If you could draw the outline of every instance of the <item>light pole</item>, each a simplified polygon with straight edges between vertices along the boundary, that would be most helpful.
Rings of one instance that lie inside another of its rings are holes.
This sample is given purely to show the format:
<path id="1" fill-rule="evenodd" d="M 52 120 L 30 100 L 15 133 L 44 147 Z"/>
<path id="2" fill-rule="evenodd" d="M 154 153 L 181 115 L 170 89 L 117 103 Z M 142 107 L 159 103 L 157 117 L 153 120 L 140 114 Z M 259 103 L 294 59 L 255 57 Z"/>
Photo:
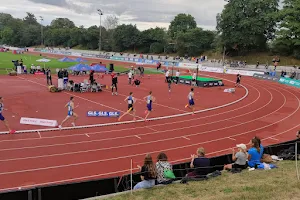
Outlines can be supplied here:
<path id="1" fill-rule="evenodd" d="M 44 20 L 42 16 L 40 16 L 41 26 L 41 46 L 43 46 L 43 20 Z"/>
<path id="2" fill-rule="evenodd" d="M 102 46 L 102 34 L 101 21 L 102 23 L 101 17 L 103 14 L 102 10 L 100 9 L 97 10 L 100 17 L 100 21 L 99 34 L 99 54 L 101 54 Z"/>

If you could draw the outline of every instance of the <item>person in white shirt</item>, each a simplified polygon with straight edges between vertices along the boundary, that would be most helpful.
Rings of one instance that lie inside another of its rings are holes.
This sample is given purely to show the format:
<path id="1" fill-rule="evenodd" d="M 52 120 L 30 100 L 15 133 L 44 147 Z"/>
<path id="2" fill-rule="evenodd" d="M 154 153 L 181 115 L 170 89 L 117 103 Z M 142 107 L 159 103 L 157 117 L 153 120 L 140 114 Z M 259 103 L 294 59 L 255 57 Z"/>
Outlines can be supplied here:
<path id="1" fill-rule="evenodd" d="M 165 82 L 169 83 L 168 82 L 168 80 L 170 72 L 171 71 L 167 70 L 165 76 L 166 77 Z"/>
<path id="2" fill-rule="evenodd" d="M 177 70 L 176 75 L 176 85 L 177 85 L 179 81 L 180 72 L 181 71 Z"/>
<path id="3" fill-rule="evenodd" d="M 131 86 L 132 81 L 132 77 L 133 75 L 131 69 L 128 74 L 129 85 L 130 84 Z"/>
<path id="4" fill-rule="evenodd" d="M 197 75 L 196 72 L 193 72 L 192 77 L 192 83 L 195 87 L 197 85 L 196 82 Z"/>
<path id="5" fill-rule="evenodd" d="M 38 64 L 36 68 L 39 72 L 41 69 L 40 64 L 39 66 Z"/>

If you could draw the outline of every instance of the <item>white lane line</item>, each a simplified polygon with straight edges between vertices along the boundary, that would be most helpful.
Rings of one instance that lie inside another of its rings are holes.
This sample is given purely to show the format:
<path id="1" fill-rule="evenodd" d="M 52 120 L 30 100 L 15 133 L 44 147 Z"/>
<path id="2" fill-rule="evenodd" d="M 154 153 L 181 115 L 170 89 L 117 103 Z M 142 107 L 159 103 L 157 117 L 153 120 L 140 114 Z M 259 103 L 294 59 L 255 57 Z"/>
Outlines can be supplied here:
<path id="1" fill-rule="evenodd" d="M 191 140 L 190 139 L 184 136 L 181 137 L 185 139 L 187 140 Z"/>
<path id="2" fill-rule="evenodd" d="M 273 139 L 271 140 L 279 141 L 279 139 L 271 137 L 268 137 L 268 139 Z"/>
<path id="3" fill-rule="evenodd" d="M 134 136 L 138 138 L 139 139 L 143 139 L 137 135 Z"/>
<path id="4" fill-rule="evenodd" d="M 147 126 L 146 128 L 147 128 L 153 131 L 157 132 L 157 130 Z"/>
<path id="5" fill-rule="evenodd" d="M 39 138 L 42 138 L 40 132 L 38 130 L 37 134 L 38 132 Z"/>
<path id="6" fill-rule="evenodd" d="M 84 134 L 88 137 L 90 137 L 89 134 Z"/>

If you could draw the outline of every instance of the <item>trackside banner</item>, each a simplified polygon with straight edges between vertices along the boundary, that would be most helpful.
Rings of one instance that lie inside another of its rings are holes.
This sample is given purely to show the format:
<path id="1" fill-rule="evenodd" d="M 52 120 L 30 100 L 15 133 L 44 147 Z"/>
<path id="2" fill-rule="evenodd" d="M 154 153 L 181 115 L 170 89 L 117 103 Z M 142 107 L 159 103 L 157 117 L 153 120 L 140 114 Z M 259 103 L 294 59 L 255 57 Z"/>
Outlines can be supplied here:
<path id="1" fill-rule="evenodd" d="M 300 88 L 300 80 L 296 80 L 288 78 L 285 78 L 281 77 L 278 82 L 282 84 L 283 84 L 295 87 Z"/>
<path id="2" fill-rule="evenodd" d="M 20 124 L 35 125 L 41 126 L 54 127 L 58 126 L 58 124 L 56 120 L 39 119 L 37 118 L 28 118 L 22 117 L 20 120 Z"/>
<path id="3" fill-rule="evenodd" d="M 277 82 L 279 81 L 279 78 L 277 77 L 272 76 L 263 74 L 256 74 L 256 73 L 252 76 L 255 78 L 263 80 L 267 80 Z"/>

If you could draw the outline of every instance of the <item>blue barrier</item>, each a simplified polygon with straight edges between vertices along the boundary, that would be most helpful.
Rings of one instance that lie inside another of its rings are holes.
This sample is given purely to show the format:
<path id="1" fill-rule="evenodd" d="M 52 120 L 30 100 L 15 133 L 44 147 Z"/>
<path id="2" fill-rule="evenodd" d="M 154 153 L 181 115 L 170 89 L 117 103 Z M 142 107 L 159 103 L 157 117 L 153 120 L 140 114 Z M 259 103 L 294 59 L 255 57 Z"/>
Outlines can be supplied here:
<path id="1" fill-rule="evenodd" d="M 295 87 L 300 88 L 300 80 L 296 80 L 288 78 L 281 77 L 278 82 L 282 84 L 283 84 Z"/>

